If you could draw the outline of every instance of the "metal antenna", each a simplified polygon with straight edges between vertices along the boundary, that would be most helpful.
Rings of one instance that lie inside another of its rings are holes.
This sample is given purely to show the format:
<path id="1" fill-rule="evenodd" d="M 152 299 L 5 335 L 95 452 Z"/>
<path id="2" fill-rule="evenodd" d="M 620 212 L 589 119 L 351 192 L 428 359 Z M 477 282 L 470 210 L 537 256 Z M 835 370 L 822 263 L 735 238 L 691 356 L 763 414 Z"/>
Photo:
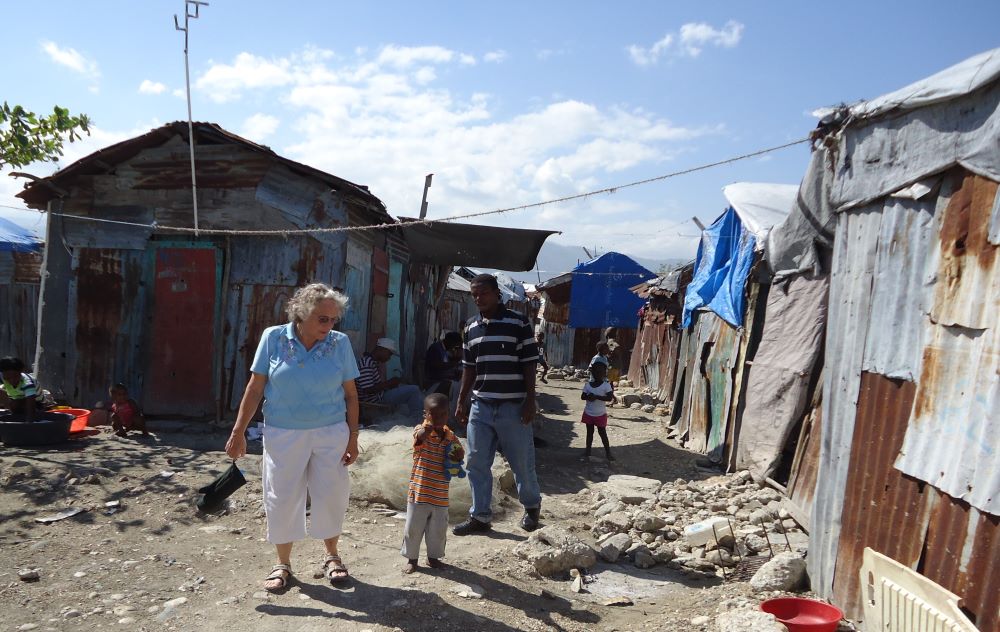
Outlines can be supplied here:
<path id="1" fill-rule="evenodd" d="M 199 18 L 200 6 L 208 6 L 208 2 L 197 0 L 185 0 L 185 12 L 184 27 L 180 26 L 176 13 L 174 17 L 175 29 L 184 32 L 184 52 L 186 89 L 189 135 L 189 139 L 193 208 L 194 227 L 197 235 L 197 231 L 199 227 L 195 165 L 193 127 L 190 82 L 189 61 L 189 20 Z M 190 13 L 192 6 L 194 13 Z"/>

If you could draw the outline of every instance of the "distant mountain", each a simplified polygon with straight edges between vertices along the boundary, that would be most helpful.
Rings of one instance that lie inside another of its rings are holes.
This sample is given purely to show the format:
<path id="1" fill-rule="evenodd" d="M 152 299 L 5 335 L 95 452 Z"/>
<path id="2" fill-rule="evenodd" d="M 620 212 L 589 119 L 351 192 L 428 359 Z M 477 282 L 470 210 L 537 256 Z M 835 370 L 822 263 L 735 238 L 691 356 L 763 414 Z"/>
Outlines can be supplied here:
<path id="1" fill-rule="evenodd" d="M 541 250 L 537 259 L 538 274 L 534 271 L 519 272 L 510 274 L 515 278 L 528 283 L 538 283 L 540 275 L 542 281 L 572 270 L 576 265 L 590 259 L 582 247 L 567 245 L 546 241 Z M 635 256 L 627 252 L 621 252 L 655 274 L 664 265 L 670 266 L 682 264 L 684 260 L 675 258 L 653 259 Z M 597 255 L 602 254 L 606 251 L 600 251 Z"/>

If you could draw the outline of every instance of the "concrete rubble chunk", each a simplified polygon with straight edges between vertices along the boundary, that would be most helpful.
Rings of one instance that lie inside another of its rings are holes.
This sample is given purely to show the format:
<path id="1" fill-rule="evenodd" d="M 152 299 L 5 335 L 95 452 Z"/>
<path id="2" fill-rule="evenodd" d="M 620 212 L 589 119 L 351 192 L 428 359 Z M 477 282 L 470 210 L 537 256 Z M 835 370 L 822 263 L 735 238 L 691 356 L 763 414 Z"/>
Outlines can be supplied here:
<path id="1" fill-rule="evenodd" d="M 717 632 L 788 632 L 788 628 L 776 620 L 774 615 L 757 610 L 747 608 L 728 611 L 720 614 L 716 618 Z"/>
<path id="2" fill-rule="evenodd" d="M 667 525 L 666 520 L 647 511 L 640 511 L 635 516 L 633 520 L 633 524 L 636 529 L 642 532 L 651 532 L 660 530 Z"/>
<path id="3" fill-rule="evenodd" d="M 593 549 L 579 538 L 561 527 L 551 525 L 542 528 L 514 548 L 515 554 L 533 564 L 537 572 L 545 576 L 555 576 L 563 574 L 574 568 L 589 568 L 596 564 L 597 556 Z"/>
<path id="4" fill-rule="evenodd" d="M 806 579 L 806 563 L 800 555 L 786 552 L 777 555 L 758 570 L 750 580 L 751 587 L 756 591 L 774 591 L 791 592 L 803 587 Z"/>
<path id="5" fill-rule="evenodd" d="M 614 512 L 606 515 L 599 519 L 593 530 L 598 533 L 621 533 L 629 531 L 632 525 L 632 520 L 631 515 L 626 512 Z"/>
<path id="6" fill-rule="evenodd" d="M 603 503 L 595 513 L 595 517 L 599 518 L 610 513 L 626 511 L 627 507 L 622 501 L 615 500 Z"/>
<path id="7" fill-rule="evenodd" d="M 643 546 L 642 547 L 633 552 L 633 563 L 636 568 L 645 569 L 655 566 L 656 560 L 654 556 L 647 547 Z"/>
<path id="8" fill-rule="evenodd" d="M 623 552 L 629 549 L 633 543 L 631 537 L 626 533 L 618 533 L 605 540 L 602 544 L 599 552 L 602 559 L 609 562 L 613 563 L 617 561 Z"/>
<path id="9" fill-rule="evenodd" d="M 655 479 L 626 475 L 615 474 L 608 477 L 607 481 L 598 485 L 607 498 L 617 498 L 627 504 L 641 504 L 647 501 L 655 501 L 659 490 L 661 486 L 661 482 Z"/>
<path id="10" fill-rule="evenodd" d="M 642 399 L 640 395 L 636 394 L 626 394 L 621 397 L 621 401 L 623 406 L 630 407 L 634 404 L 642 404 Z"/>

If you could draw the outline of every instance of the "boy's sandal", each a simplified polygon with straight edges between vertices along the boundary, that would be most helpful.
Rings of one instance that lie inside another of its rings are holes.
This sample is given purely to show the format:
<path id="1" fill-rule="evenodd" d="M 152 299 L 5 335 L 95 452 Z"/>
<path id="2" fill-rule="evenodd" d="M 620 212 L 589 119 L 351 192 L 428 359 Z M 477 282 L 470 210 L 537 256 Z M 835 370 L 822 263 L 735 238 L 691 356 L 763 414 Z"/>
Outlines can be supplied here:
<path id="1" fill-rule="evenodd" d="M 273 566 L 270 573 L 265 579 L 265 590 L 272 593 L 281 592 L 287 588 L 292 578 L 291 570 L 291 566 L 287 564 L 278 564 Z M 268 586 L 266 582 L 277 581 L 281 581 L 280 585 L 274 586 Z"/>
<path id="2" fill-rule="evenodd" d="M 324 574 L 331 584 L 343 583 L 351 579 L 347 568 L 343 563 L 340 555 L 327 555 L 323 564 Z"/>

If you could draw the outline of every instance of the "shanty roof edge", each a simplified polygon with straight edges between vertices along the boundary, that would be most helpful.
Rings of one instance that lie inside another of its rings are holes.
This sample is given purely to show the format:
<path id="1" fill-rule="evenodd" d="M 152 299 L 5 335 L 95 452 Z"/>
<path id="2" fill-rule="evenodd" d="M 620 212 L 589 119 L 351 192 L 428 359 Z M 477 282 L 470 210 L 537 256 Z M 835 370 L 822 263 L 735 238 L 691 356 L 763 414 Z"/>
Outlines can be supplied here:
<path id="1" fill-rule="evenodd" d="M 140 135 L 95 151 L 51 175 L 28 183 L 23 191 L 16 195 L 32 208 L 44 211 L 47 201 L 58 196 L 57 191 L 66 188 L 63 184 L 76 176 L 106 173 L 115 166 L 133 157 L 144 150 L 161 145 L 175 135 L 187 138 L 187 122 L 177 121 L 165 125 Z M 194 122 L 196 137 L 237 144 L 272 158 L 298 174 L 319 179 L 339 193 L 355 198 L 370 211 L 381 216 L 386 223 L 393 221 L 381 200 L 365 187 L 279 155 L 269 148 L 239 136 L 214 123 L 204 122 Z"/>
<path id="2" fill-rule="evenodd" d="M 540 249 L 547 238 L 559 231 L 531 230 L 446 222 L 438 222 L 433 224 L 413 223 L 413 218 L 401 218 L 398 228 L 410 249 L 411 261 L 429 264 L 488 268 L 510 271 L 528 271 L 534 267 Z"/>

